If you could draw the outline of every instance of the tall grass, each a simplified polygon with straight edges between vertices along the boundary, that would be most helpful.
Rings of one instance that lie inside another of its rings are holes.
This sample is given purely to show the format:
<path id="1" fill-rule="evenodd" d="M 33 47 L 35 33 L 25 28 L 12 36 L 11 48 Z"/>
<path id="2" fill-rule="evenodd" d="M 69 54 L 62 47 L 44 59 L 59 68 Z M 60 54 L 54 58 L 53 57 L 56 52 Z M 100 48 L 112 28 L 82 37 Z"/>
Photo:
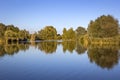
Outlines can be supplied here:
<path id="1" fill-rule="evenodd" d="M 120 45 L 120 36 L 118 36 L 107 38 L 93 38 L 89 37 L 86 33 L 86 35 L 82 36 L 79 38 L 79 42 L 85 46 L 91 45 L 92 44 L 105 45 L 105 44 L 108 45 L 114 44 L 115 45 Z"/>

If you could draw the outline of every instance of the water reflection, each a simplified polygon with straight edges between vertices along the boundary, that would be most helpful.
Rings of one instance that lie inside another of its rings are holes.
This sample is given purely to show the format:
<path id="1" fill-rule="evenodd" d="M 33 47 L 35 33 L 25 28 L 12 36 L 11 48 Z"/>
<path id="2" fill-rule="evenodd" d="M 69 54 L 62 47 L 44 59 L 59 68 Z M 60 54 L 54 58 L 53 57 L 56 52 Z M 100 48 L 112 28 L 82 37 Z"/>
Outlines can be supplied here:
<path id="1" fill-rule="evenodd" d="M 73 53 L 73 50 L 75 50 L 76 44 L 76 42 L 74 41 L 64 41 L 63 43 L 62 41 L 63 50 L 64 54 L 67 50 L 72 53 Z"/>
<path id="2" fill-rule="evenodd" d="M 4 47 L 4 44 L 1 44 L 0 47 L 0 56 L 4 56 L 4 54 L 6 54 Z"/>
<path id="3" fill-rule="evenodd" d="M 88 48 L 86 48 L 77 42 L 73 41 L 66 41 L 62 42 L 52 41 L 44 41 L 42 42 L 36 42 L 26 43 L 22 43 L 8 44 L 0 44 L 0 56 L 4 55 L 5 54 L 10 54 L 8 55 L 12 54 L 11 55 L 15 53 L 18 53 L 20 49 L 21 50 L 25 50 L 24 51 L 30 48 L 28 47 L 30 46 L 34 46 L 34 47 L 39 49 L 41 51 L 45 52 L 47 54 L 51 54 L 55 52 L 56 52 L 57 48 L 58 45 L 62 45 L 63 51 L 65 54 L 67 50 L 68 52 L 73 53 L 74 49 L 78 54 L 84 54 L 87 49 Z"/>
<path id="4" fill-rule="evenodd" d="M 119 60 L 119 48 L 120 48 L 119 46 L 109 45 L 101 45 L 103 46 L 97 45 L 91 45 L 88 47 L 87 48 L 78 42 L 72 41 L 65 41 L 61 42 L 53 41 L 45 41 L 43 42 L 37 42 L 27 43 L 23 43 L 7 44 L 0 44 L 0 57 L 3 57 L 5 55 L 14 55 L 14 54 L 19 52 L 20 51 L 24 51 L 28 50 L 30 46 L 33 46 L 41 51 L 42 51 L 46 54 L 51 54 L 56 52 L 58 45 L 61 45 L 62 47 L 63 52 L 66 53 L 71 53 L 75 54 L 73 53 L 74 51 L 78 54 L 85 54 L 86 50 L 87 52 L 87 54 L 89 59 L 91 63 L 94 63 L 102 68 L 112 69 L 114 66 L 118 64 Z"/>
<path id="5" fill-rule="evenodd" d="M 76 48 L 76 52 L 79 54 L 84 54 L 87 49 L 87 48 L 78 42 L 77 41 Z"/>
<path id="6" fill-rule="evenodd" d="M 95 63 L 102 68 L 105 68 L 110 69 L 114 67 L 114 66 L 118 64 L 119 58 L 119 52 L 117 48 L 116 50 L 116 48 L 112 46 L 107 46 L 109 45 L 105 46 L 104 44 L 104 47 L 98 46 L 94 47 L 96 46 L 90 46 L 88 49 L 88 56 L 90 60 L 91 63 L 95 62 L 93 63 Z"/>
<path id="7" fill-rule="evenodd" d="M 40 50 L 45 52 L 46 54 L 50 53 L 50 54 L 56 51 L 57 47 L 57 42 L 55 41 L 49 41 L 47 42 L 46 40 L 45 42 L 41 42 L 37 43 L 38 49 L 40 49 Z"/>
<path id="8" fill-rule="evenodd" d="M 23 51 L 27 51 L 25 50 L 29 49 L 29 43 L 24 43 L 26 44 L 22 43 L 17 43 L 13 44 L 0 44 L 0 56 L 4 56 L 6 54 L 10 55 L 14 55 L 14 54 L 19 52 L 20 50 Z"/>

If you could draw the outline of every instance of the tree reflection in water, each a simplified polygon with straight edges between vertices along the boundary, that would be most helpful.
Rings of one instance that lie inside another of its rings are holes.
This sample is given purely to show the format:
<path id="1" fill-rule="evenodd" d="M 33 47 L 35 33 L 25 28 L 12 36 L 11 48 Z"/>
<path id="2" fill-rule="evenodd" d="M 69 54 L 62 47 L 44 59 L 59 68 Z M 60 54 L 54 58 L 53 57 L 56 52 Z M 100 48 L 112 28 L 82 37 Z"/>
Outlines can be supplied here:
<path id="1" fill-rule="evenodd" d="M 62 42 L 63 50 L 64 54 L 67 50 L 72 53 L 73 53 L 73 50 L 75 50 L 76 44 L 76 42 L 74 41 L 64 41 Z"/>
<path id="2" fill-rule="evenodd" d="M 0 45 L 0 56 L 2 56 L 6 54 L 10 55 L 14 55 L 14 54 L 19 52 L 20 50 L 23 51 L 27 51 L 25 50 L 29 49 L 29 44 L 27 42 L 26 44 L 22 43 L 18 43 L 14 44 L 6 44 L 2 45 L 4 44 Z"/>
<path id="3" fill-rule="evenodd" d="M 120 47 L 118 46 L 114 47 L 114 46 L 107 45 L 101 46 L 96 45 L 92 46 L 89 46 L 88 49 L 80 44 L 79 42 L 71 41 L 65 41 L 61 42 L 53 41 L 41 41 L 43 42 L 32 43 L 34 42 L 30 43 L 24 43 L 8 44 L 0 44 L 0 57 L 2 57 L 7 54 L 8 55 L 15 55 L 13 54 L 17 53 L 22 50 L 23 51 L 27 51 L 25 50 L 29 49 L 29 46 L 35 46 L 33 47 L 40 49 L 38 50 L 43 51 L 47 54 L 51 54 L 56 52 L 57 48 L 58 45 L 62 45 L 63 51 L 65 53 L 73 53 L 73 51 L 77 51 L 75 52 L 79 54 L 84 54 L 87 49 L 87 54 L 90 61 L 92 63 L 94 62 L 95 63 L 102 68 L 105 68 L 110 69 L 114 67 L 114 66 L 118 64 L 119 56 L 118 51 Z M 69 52 L 66 52 L 67 51 Z"/>
<path id="4" fill-rule="evenodd" d="M 78 41 L 76 45 L 76 52 L 79 54 L 84 54 L 87 49 L 86 47 L 82 46 L 82 43 L 81 45 Z"/>
<path id="5" fill-rule="evenodd" d="M 119 57 L 118 54 L 118 50 L 114 48 L 104 48 L 100 47 L 102 48 L 98 47 L 94 48 L 96 47 L 91 47 L 89 48 L 88 49 L 88 56 L 90 60 L 90 62 L 94 63 L 92 62 L 94 62 L 99 66 L 102 68 L 105 68 L 110 69 L 114 67 L 114 66 L 118 64 Z"/>
<path id="6" fill-rule="evenodd" d="M 57 48 L 57 42 L 55 41 L 46 41 L 44 42 L 40 42 L 36 45 L 38 45 L 38 49 L 40 49 L 40 50 L 45 52 L 46 54 L 55 52 Z"/>
<path id="7" fill-rule="evenodd" d="M 0 44 L 0 57 L 4 56 L 6 53 L 4 48 L 4 44 Z"/>

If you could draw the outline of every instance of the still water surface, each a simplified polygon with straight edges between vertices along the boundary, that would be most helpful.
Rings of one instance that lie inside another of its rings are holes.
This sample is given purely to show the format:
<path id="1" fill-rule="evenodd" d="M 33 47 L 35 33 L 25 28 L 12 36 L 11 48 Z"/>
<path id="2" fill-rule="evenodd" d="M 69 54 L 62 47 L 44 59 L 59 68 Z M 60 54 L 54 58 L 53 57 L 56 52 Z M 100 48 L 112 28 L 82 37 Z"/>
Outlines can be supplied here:
<path id="1" fill-rule="evenodd" d="M 76 42 L 59 42 L 47 41 L 45 42 L 41 42 L 35 43 L 29 44 L 31 43 L 23 44 L 25 43 L 17 44 L 0 44 L 0 80 L 120 80 L 120 54 L 119 47 L 106 45 L 102 47 L 97 46 L 93 46 L 85 47 L 80 44 Z"/>

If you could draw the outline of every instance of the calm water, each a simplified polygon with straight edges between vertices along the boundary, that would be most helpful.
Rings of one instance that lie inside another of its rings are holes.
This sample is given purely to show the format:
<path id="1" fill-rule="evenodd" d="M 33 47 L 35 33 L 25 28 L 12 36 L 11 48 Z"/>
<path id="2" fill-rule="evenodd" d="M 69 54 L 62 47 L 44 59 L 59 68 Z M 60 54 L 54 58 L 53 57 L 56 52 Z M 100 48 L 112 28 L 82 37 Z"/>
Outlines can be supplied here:
<path id="1" fill-rule="evenodd" d="M 88 47 L 81 46 L 81 44 L 74 42 L 52 42 L 48 41 L 50 42 L 43 42 L 28 44 L 30 43 L 24 44 L 25 43 L 17 44 L 0 44 L 0 80 L 120 80 L 120 53 L 119 49 L 120 49 L 118 46 L 112 46 L 106 45 L 102 47 L 95 45 L 97 46 L 92 45 Z"/>

